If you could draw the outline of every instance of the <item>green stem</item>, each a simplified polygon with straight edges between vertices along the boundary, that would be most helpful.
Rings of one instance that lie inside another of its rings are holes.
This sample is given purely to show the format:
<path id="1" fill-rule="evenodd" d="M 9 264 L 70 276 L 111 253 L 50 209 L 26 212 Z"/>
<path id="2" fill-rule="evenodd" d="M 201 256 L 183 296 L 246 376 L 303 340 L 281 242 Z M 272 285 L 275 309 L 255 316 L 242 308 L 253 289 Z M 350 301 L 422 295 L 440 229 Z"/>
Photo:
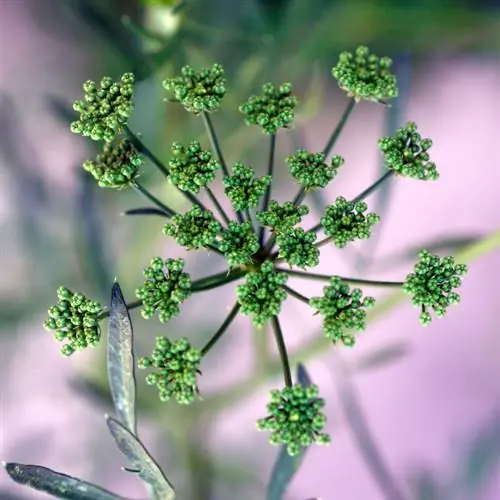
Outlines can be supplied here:
<path id="1" fill-rule="evenodd" d="M 293 384 L 290 367 L 289 360 L 280 323 L 278 317 L 274 316 L 271 321 L 272 323 L 274 334 L 280 357 L 282 366 L 285 383 L 286 387 L 292 387 Z"/>
<path id="2" fill-rule="evenodd" d="M 342 116 L 337 126 L 331 135 L 328 141 L 323 150 L 325 157 L 326 158 L 330 153 L 347 122 L 349 117 L 353 110 L 357 102 L 352 98 L 350 98 Z"/>
<path id="3" fill-rule="evenodd" d="M 283 288 L 287 293 L 295 298 L 308 305 L 309 305 L 310 301 L 310 299 L 284 284 Z"/>
<path id="4" fill-rule="evenodd" d="M 170 218 L 177 214 L 177 212 L 171 209 L 160 201 L 160 200 L 151 194 L 148 190 L 138 183 L 136 182 L 132 183 L 133 188 L 144 196 L 150 201 L 163 211 Z"/>
<path id="5" fill-rule="evenodd" d="M 395 287 L 400 287 L 405 283 L 401 282 L 383 281 L 362 280 L 364 279 L 348 278 L 339 276 L 341 281 L 352 284 L 356 284 L 370 286 Z M 335 276 L 323 274 L 318 274 L 301 271 L 292 270 L 284 268 L 277 268 L 276 270 L 292 276 L 308 279 L 322 281 L 329 281 Z"/>
<path id="6" fill-rule="evenodd" d="M 229 172 L 222 153 L 215 131 L 211 118 L 208 112 L 204 112 L 202 114 L 205 125 L 213 151 L 215 152 L 219 162 L 221 165 L 224 176 L 229 176 Z"/>
<path id="7" fill-rule="evenodd" d="M 276 233 L 273 232 L 267 242 L 264 248 L 264 255 L 269 256 L 271 256 L 271 252 L 273 251 L 276 241 Z"/>
<path id="8" fill-rule="evenodd" d="M 276 133 L 273 133 L 270 138 L 270 146 L 269 153 L 268 168 L 267 175 L 273 177 L 275 159 L 276 141 Z M 262 213 L 268 210 L 271 197 L 272 183 L 267 187 L 261 210 Z M 261 246 L 264 244 L 265 226 L 262 225 L 260 228 L 259 241 Z"/>
<path id="9" fill-rule="evenodd" d="M 236 302 L 229 314 L 226 318 L 221 326 L 213 336 L 203 348 L 201 352 L 203 357 L 207 355 L 209 351 L 213 348 L 223 335 L 234 319 L 238 313 L 240 308 L 240 304 Z"/>
<path id="10" fill-rule="evenodd" d="M 205 189 L 209 197 L 215 206 L 217 210 L 226 224 L 227 225 L 229 225 L 230 219 L 217 199 L 211 189 L 207 186 L 205 186 Z"/>
<path id="11" fill-rule="evenodd" d="M 191 289 L 193 293 L 201 292 L 215 288 L 230 283 L 239 279 L 246 275 L 246 271 L 245 270 L 238 268 L 229 272 L 226 271 L 197 280 L 192 283 Z"/>

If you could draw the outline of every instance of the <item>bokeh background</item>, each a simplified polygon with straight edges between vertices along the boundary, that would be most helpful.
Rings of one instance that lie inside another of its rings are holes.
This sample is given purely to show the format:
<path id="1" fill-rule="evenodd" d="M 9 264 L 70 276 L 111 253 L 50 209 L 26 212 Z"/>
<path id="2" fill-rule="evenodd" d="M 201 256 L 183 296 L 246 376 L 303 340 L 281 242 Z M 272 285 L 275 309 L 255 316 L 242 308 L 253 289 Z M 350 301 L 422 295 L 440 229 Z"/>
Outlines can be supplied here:
<path id="1" fill-rule="evenodd" d="M 38 464 L 88 480 L 131 498 L 147 497 L 140 480 L 119 468 L 126 465 L 106 429 L 103 414 L 113 412 L 106 384 L 105 347 L 63 359 L 59 346 L 42 327 L 47 308 L 56 301 L 55 290 L 61 283 L 107 304 L 113 279 L 117 277 L 128 301 L 141 281 L 141 271 L 154 255 L 186 256 L 161 233 L 162 221 L 154 217 L 122 217 L 123 210 L 146 205 L 136 193 L 100 190 L 81 168 L 82 161 L 96 154 L 95 145 L 70 133 L 71 102 L 80 97 L 82 81 L 133 70 L 140 78 L 132 127 L 159 156 L 167 160 L 170 142 L 199 138 L 205 142 L 203 123 L 164 101 L 161 81 L 187 63 L 200 67 L 218 61 L 225 65 L 230 91 L 221 112 L 213 117 L 228 161 L 246 161 L 261 169 L 268 143 L 259 131 L 244 127 L 236 106 L 267 81 L 291 81 L 302 102 L 295 129 L 279 135 L 277 159 L 289 154 L 299 144 L 320 151 L 341 115 L 347 100 L 329 74 L 340 52 L 364 44 L 394 58 L 401 98 L 390 108 L 372 103 L 360 103 L 334 149 L 347 160 L 338 177 L 324 195 L 310 198 L 315 218 L 338 194 L 354 197 L 383 173 L 376 140 L 411 118 L 434 143 L 433 155 L 442 176 L 436 184 L 396 179 L 368 199 L 369 207 L 384 217 L 372 241 L 343 251 L 325 248 L 318 272 L 401 281 L 412 268 L 419 248 L 427 247 L 442 255 L 460 252 L 496 231 L 497 239 L 473 263 L 461 291 L 462 304 L 424 330 L 411 303 L 373 289 L 386 305 L 352 349 L 334 349 L 320 342 L 319 322 L 304 305 L 288 299 L 281 318 L 289 349 L 306 367 L 325 398 L 332 446 L 311 448 L 287 492 L 286 499 L 384 500 L 367 455 L 366 440 L 359 440 L 359 422 L 364 420 L 393 480 L 410 500 L 492 500 L 500 498 L 500 260 L 498 192 L 500 188 L 498 144 L 500 125 L 500 1 L 293 0 L 222 0 L 173 2 L 126 0 L 0 0 L 0 212 L 2 273 L 0 277 L 0 460 Z M 139 373 L 139 418 L 141 434 L 184 500 L 262 499 L 277 452 L 255 428 L 255 420 L 264 415 L 269 389 L 281 385 L 272 338 L 266 331 L 254 332 L 247 318 L 238 319 L 204 363 L 200 387 L 206 400 L 186 409 L 159 403 L 154 390 L 145 386 Z M 147 354 L 157 334 L 188 337 L 201 346 L 216 330 L 235 301 L 233 285 L 188 300 L 181 315 L 164 327 L 133 312 L 137 353 Z M 200 277 L 225 269 L 217 256 L 187 255 L 191 276 Z M 43 494 L 18 486 L 0 471 L 0 499 L 7 500 L 46 498 Z M 143 182 L 182 211 L 185 202 L 149 168 Z M 276 196 L 282 200 L 294 195 L 296 189 L 281 163 Z M 306 296 L 318 293 L 322 285 L 303 281 L 296 284 Z"/>

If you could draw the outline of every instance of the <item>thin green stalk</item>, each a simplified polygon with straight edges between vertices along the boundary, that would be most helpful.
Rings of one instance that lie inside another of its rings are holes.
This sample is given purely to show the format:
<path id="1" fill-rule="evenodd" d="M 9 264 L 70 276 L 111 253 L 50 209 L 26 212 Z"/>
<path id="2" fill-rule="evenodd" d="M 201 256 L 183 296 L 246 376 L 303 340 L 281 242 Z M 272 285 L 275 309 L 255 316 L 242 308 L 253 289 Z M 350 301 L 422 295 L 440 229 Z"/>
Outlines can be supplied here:
<path id="1" fill-rule="evenodd" d="M 295 298 L 308 305 L 309 305 L 310 301 L 310 299 L 284 284 L 283 288 L 287 293 Z"/>
<path id="2" fill-rule="evenodd" d="M 273 177 L 275 159 L 276 141 L 276 133 L 272 133 L 270 139 L 270 144 L 268 166 L 267 175 Z M 268 210 L 271 197 L 272 183 L 267 187 L 262 206 L 261 211 L 264 212 Z M 260 228 L 259 240 L 261 247 L 264 243 L 265 231 L 265 226 L 262 225 Z"/>
<path id="3" fill-rule="evenodd" d="M 207 132 L 211 145 L 211 146 L 217 157 L 219 162 L 221 165 L 224 176 L 229 176 L 229 172 L 222 153 L 215 131 L 209 112 L 203 112 L 202 116 L 204 121 Z"/>
<path id="4" fill-rule="evenodd" d="M 205 186 L 205 189 L 209 197 L 215 206 L 217 210 L 226 224 L 227 225 L 229 225 L 230 219 L 229 217 L 215 196 L 211 189 L 207 186 Z"/>
<path id="5" fill-rule="evenodd" d="M 229 272 L 226 271 L 197 280 L 192 282 L 191 290 L 194 293 L 200 292 L 212 289 L 230 283 L 239 279 L 246 275 L 246 271 L 245 270 L 238 268 L 234 270 Z"/>
<path id="6" fill-rule="evenodd" d="M 159 199 L 154 196 L 145 188 L 140 184 L 136 182 L 133 182 L 132 185 L 133 188 L 144 196 L 150 201 L 163 211 L 168 217 L 172 217 L 178 213 L 162 203 Z"/>
<path id="7" fill-rule="evenodd" d="M 276 241 L 276 233 L 273 232 L 267 242 L 264 248 L 264 253 L 266 256 L 270 256 L 274 248 Z"/>
<path id="8" fill-rule="evenodd" d="M 293 384 L 290 367 L 289 360 L 280 323 L 278 317 L 274 316 L 271 321 L 272 323 L 274 334 L 280 357 L 286 387 L 292 387 Z"/>
<path id="9" fill-rule="evenodd" d="M 323 150 L 324 155 L 325 153 L 325 158 L 329 155 L 346 124 L 350 115 L 352 112 L 356 104 L 355 98 L 350 98 L 342 116 L 337 126 L 331 135 L 328 141 Z"/>
<path id="10" fill-rule="evenodd" d="M 302 271 L 298 271 L 285 268 L 277 268 L 276 270 L 284 273 L 289 275 L 301 278 L 322 281 L 329 281 L 335 276 L 323 274 L 319 274 Z M 339 276 L 341 280 L 347 283 L 354 284 L 370 286 L 393 287 L 400 287 L 404 284 L 403 282 L 381 281 L 376 281 L 352 278 L 348 278 Z"/>
<path id="11" fill-rule="evenodd" d="M 201 352 L 203 357 L 207 355 L 209 351 L 213 348 L 223 335 L 234 319 L 238 313 L 240 309 L 240 305 L 237 301 L 235 304 L 221 326 L 213 336 L 203 348 Z"/>

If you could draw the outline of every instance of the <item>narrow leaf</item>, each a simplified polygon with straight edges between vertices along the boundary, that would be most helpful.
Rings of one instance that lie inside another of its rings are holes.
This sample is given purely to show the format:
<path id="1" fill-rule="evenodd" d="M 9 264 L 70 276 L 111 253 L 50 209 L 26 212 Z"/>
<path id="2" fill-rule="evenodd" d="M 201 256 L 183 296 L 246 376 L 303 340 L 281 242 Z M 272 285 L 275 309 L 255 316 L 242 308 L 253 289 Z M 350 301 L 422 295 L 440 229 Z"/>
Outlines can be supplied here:
<path id="1" fill-rule="evenodd" d="M 134 372 L 133 330 L 128 310 L 119 285 L 116 281 L 112 286 L 108 334 L 108 357 L 107 361 L 110 389 L 116 412 L 120 421 L 133 433 L 137 434 L 136 411 L 135 405 L 136 383 Z"/>
<path id="2" fill-rule="evenodd" d="M 168 218 L 165 212 L 161 210 L 154 208 L 139 208 L 135 209 L 131 209 L 124 212 L 123 211 L 123 215 L 155 215 Z"/>
<path id="3" fill-rule="evenodd" d="M 165 476 L 158 465 L 148 452 L 138 437 L 133 434 L 122 424 L 112 417 L 106 416 L 107 425 L 120 451 L 129 459 L 132 464 L 133 468 L 138 470 L 137 474 L 142 480 L 151 485 L 155 493 L 159 500 L 175 500 L 175 492 L 171 484 Z"/>
<path id="4" fill-rule="evenodd" d="M 125 498 L 112 493 L 95 485 L 65 474 L 57 472 L 45 467 L 34 465 L 27 465 L 15 463 L 7 463 L 3 462 L 2 464 L 10 478 L 17 483 L 46 493 L 60 499 L 79 500 L 126 500 Z"/>

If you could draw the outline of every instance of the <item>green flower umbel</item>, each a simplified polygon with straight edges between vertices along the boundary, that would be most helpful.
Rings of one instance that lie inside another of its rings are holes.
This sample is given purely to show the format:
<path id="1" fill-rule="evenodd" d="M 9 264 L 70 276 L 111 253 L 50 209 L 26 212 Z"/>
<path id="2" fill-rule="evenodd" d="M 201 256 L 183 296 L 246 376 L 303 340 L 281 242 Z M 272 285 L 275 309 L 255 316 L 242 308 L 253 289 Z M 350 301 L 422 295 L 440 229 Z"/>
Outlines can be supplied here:
<path id="1" fill-rule="evenodd" d="M 463 264 L 456 264 L 452 256 L 448 256 L 441 259 L 439 256 L 431 254 L 426 250 L 422 250 L 419 255 L 420 261 L 414 266 L 414 272 L 408 275 L 403 286 L 403 291 L 407 294 L 412 296 L 413 305 L 421 308 L 420 322 L 426 327 L 431 321 L 430 308 L 434 311 L 437 317 L 441 317 L 445 316 L 447 307 L 460 303 L 460 296 L 452 289 L 460 287 L 463 278 L 467 271 L 467 266 Z"/>
<path id="2" fill-rule="evenodd" d="M 338 155 L 334 155 L 331 159 L 329 164 L 325 163 L 325 154 L 321 152 L 317 153 L 311 153 L 306 150 L 301 149 L 286 159 L 290 172 L 294 179 L 304 188 L 309 189 L 325 188 L 328 184 L 337 174 L 338 168 L 344 163 L 344 159 Z"/>
<path id="3" fill-rule="evenodd" d="M 287 445 L 288 454 L 292 456 L 297 455 L 301 449 L 315 443 L 322 445 L 330 444 L 330 438 L 326 433 L 322 432 L 326 423 L 326 417 L 322 411 L 325 403 L 323 399 L 318 397 L 318 387 L 314 385 L 303 387 L 297 383 L 292 387 L 287 387 L 281 391 L 277 390 L 271 391 L 271 401 L 267 406 L 268 416 L 257 421 L 258 430 L 271 432 L 270 443 L 274 445 L 282 444 Z"/>
<path id="4" fill-rule="evenodd" d="M 371 235 L 371 228 L 381 219 L 378 215 L 374 213 L 365 214 L 368 208 L 366 202 L 348 202 L 344 197 L 337 197 L 335 204 L 327 206 L 325 214 L 320 221 L 326 236 L 331 237 L 334 243 L 337 248 L 343 248 L 350 242 L 362 239 L 369 239 Z"/>
<path id="5" fill-rule="evenodd" d="M 275 200 L 271 200 L 267 211 L 257 213 L 256 217 L 258 221 L 262 226 L 268 227 L 276 234 L 284 233 L 292 228 L 301 222 L 303 217 L 309 213 L 309 208 L 305 205 L 296 205 L 290 201 L 286 201 L 283 205 L 278 204 Z"/>
<path id="6" fill-rule="evenodd" d="M 266 134 L 275 134 L 279 128 L 288 128 L 294 120 L 294 111 L 298 103 L 298 99 L 291 94 L 292 88 L 290 83 L 285 83 L 278 87 L 274 86 L 271 82 L 263 85 L 262 89 L 263 93 L 257 96 L 251 96 L 246 103 L 242 104 L 239 109 L 245 116 L 246 125 L 259 125 Z"/>
<path id="7" fill-rule="evenodd" d="M 197 73 L 191 66 L 185 66 L 181 71 L 181 76 L 165 80 L 163 83 L 164 88 L 172 93 L 175 99 L 181 103 L 188 112 L 198 116 L 203 112 L 212 112 L 217 111 L 220 107 L 222 99 L 226 92 L 226 81 L 224 77 L 224 71 L 222 66 L 218 64 L 214 64 L 211 69 L 206 68 Z"/>
<path id="8" fill-rule="evenodd" d="M 313 232 L 307 232 L 301 228 L 292 228 L 285 232 L 281 232 L 277 235 L 276 240 L 279 250 L 279 257 L 286 261 L 291 266 L 297 266 L 304 269 L 307 267 L 316 267 L 319 263 L 320 250 L 315 245 L 317 235 Z"/>
<path id="9" fill-rule="evenodd" d="M 104 308 L 97 302 L 93 301 L 78 293 L 74 293 L 62 286 L 57 290 L 58 303 L 50 308 L 48 312 L 49 317 L 44 324 L 45 329 L 49 331 L 55 331 L 54 338 L 59 341 L 66 341 L 67 343 L 62 347 L 61 352 L 64 356 L 69 356 L 77 350 L 83 349 L 89 347 L 96 347 L 100 339 L 100 330 L 98 317 Z"/>
<path id="10" fill-rule="evenodd" d="M 436 166 L 430 159 L 428 151 L 432 147 L 432 142 L 429 138 L 422 139 L 420 135 L 417 131 L 417 125 L 413 122 L 409 122 L 403 127 L 399 128 L 394 136 L 385 137 L 379 138 L 379 148 L 381 151 L 388 168 L 403 176 L 414 178 L 421 180 L 437 180 L 439 176 Z"/>
<path id="11" fill-rule="evenodd" d="M 332 70 L 333 77 L 337 80 L 340 88 L 345 91 L 358 102 L 362 99 L 374 101 L 378 102 L 397 97 L 398 93 L 397 87 L 396 78 L 390 71 L 392 64 L 392 60 L 388 57 L 379 57 L 369 52 L 368 47 L 361 46 L 356 49 L 355 53 L 345 52 L 341 53 L 337 64 Z"/>
<path id="12" fill-rule="evenodd" d="M 139 176 L 139 168 L 142 163 L 141 157 L 136 149 L 128 140 L 125 139 L 120 141 L 116 146 L 105 142 L 102 153 L 97 156 L 96 161 L 86 160 L 83 165 L 84 170 L 88 171 L 97 181 L 100 187 L 122 189 L 130 187 L 131 183 Z"/>
<path id="13" fill-rule="evenodd" d="M 201 351 L 190 346 L 189 342 L 184 338 L 173 342 L 162 336 L 157 338 L 156 348 L 150 357 L 143 357 L 138 360 L 138 368 L 143 369 L 152 368 L 158 370 L 146 376 L 146 384 L 151 385 L 156 385 L 159 391 L 160 401 L 167 402 L 175 398 L 179 404 L 187 405 L 193 403 L 198 392 L 197 381 L 198 368 L 202 358 Z"/>
<path id="14" fill-rule="evenodd" d="M 250 221 L 246 221 L 241 224 L 231 220 L 227 229 L 222 233 L 222 237 L 219 243 L 219 250 L 223 253 L 227 260 L 230 267 L 234 267 L 240 265 L 245 265 L 251 263 L 252 257 L 260 248 L 258 237 L 253 229 Z"/>
<path id="15" fill-rule="evenodd" d="M 89 137 L 93 140 L 111 142 L 122 129 L 123 125 L 127 124 L 133 109 L 134 75 L 130 73 L 124 73 L 119 82 L 115 82 L 109 77 L 103 77 L 99 86 L 93 81 L 89 80 L 84 83 L 83 88 L 85 93 L 84 100 L 77 100 L 72 107 L 81 115 L 79 119 L 71 124 L 71 132 Z"/>
<path id="16" fill-rule="evenodd" d="M 141 311 L 142 315 L 145 319 L 150 319 L 157 311 L 160 322 L 165 323 L 180 312 L 180 304 L 188 298 L 191 294 L 191 281 L 189 275 L 183 271 L 185 263 L 184 259 L 166 259 L 164 262 L 160 257 L 156 257 L 151 261 L 151 265 L 145 269 L 143 273 L 146 278 L 144 285 L 136 290 L 136 296 L 142 300 L 143 306 Z"/>
<path id="17" fill-rule="evenodd" d="M 317 310 L 317 314 L 323 315 L 323 329 L 326 337 L 330 339 L 335 343 L 340 340 L 345 346 L 350 346 L 354 345 L 355 341 L 354 335 L 346 330 L 352 330 L 363 331 L 366 326 L 366 309 L 373 307 L 375 303 L 375 299 L 371 297 L 367 297 L 363 298 L 363 292 L 359 289 L 354 289 L 351 291 L 348 285 L 342 282 L 339 277 L 333 277 L 330 281 L 330 285 L 323 288 L 324 295 L 321 297 L 314 297 L 310 299 L 310 306 Z"/>
<path id="18" fill-rule="evenodd" d="M 281 309 L 281 306 L 287 295 L 283 287 L 287 281 L 287 276 L 283 273 L 279 273 L 275 271 L 272 262 L 268 261 L 261 265 L 259 270 L 250 272 L 246 276 L 246 282 L 237 287 L 237 297 L 238 301 L 241 306 L 241 313 L 252 317 L 253 324 L 258 327 L 262 326 L 273 317 L 278 315 Z"/>

